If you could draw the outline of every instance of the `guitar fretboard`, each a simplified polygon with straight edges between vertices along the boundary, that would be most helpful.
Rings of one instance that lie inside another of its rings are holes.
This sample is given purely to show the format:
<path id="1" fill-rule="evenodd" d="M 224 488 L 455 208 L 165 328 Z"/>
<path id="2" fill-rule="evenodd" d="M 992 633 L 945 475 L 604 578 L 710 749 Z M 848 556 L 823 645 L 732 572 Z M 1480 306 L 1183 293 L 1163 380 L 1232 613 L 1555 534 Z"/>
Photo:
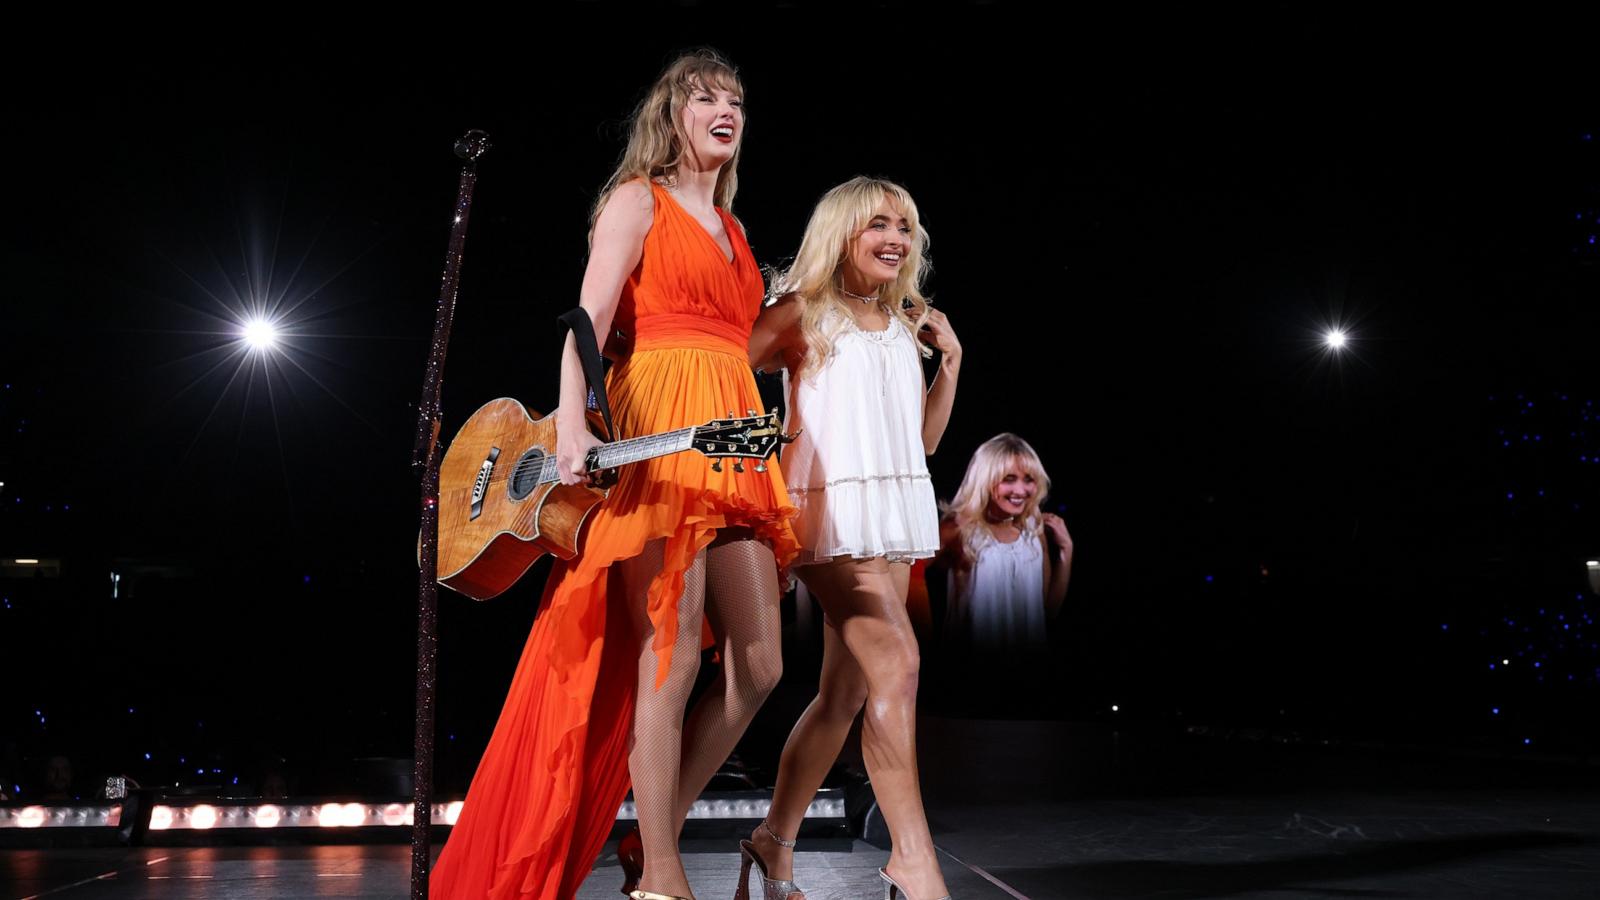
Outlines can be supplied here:
<path id="1" fill-rule="evenodd" d="M 597 463 L 593 469 L 609 469 L 689 449 L 696 429 L 692 426 L 683 429 L 605 444 L 597 448 Z M 542 460 L 537 483 L 544 484 L 559 481 L 556 458 L 552 456 L 546 456 Z"/>

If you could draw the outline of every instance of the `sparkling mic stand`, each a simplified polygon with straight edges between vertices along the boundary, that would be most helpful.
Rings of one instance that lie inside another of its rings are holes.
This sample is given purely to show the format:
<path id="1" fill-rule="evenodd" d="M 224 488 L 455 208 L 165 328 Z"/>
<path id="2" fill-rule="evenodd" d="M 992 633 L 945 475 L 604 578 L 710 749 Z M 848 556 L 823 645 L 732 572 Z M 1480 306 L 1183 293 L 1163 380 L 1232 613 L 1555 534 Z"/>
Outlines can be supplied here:
<path id="1" fill-rule="evenodd" d="M 436 318 L 418 415 L 412 466 L 421 470 L 421 512 L 416 680 L 416 723 L 414 741 L 414 811 L 411 872 L 412 900 L 427 899 L 431 843 L 432 771 L 435 722 L 437 591 L 437 555 L 442 371 L 456 303 L 460 267 L 479 157 L 490 148 L 485 131 L 470 130 L 454 144 L 454 153 L 464 161 L 436 311 Z"/>

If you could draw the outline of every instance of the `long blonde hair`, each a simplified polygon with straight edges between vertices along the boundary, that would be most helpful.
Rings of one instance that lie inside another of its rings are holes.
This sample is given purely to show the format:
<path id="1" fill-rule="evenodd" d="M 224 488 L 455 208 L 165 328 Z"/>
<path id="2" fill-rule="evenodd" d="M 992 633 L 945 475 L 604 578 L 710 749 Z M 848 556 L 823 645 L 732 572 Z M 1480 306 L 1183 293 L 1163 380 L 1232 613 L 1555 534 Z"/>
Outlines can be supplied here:
<path id="1" fill-rule="evenodd" d="M 954 518 L 960 532 L 964 554 L 969 563 L 975 560 L 985 544 L 993 539 L 992 527 L 986 515 L 994 485 L 999 482 L 1013 461 L 1020 463 L 1024 472 L 1033 476 L 1038 488 L 1019 517 L 1018 526 L 1026 533 L 1041 534 L 1043 525 L 1039 508 L 1048 495 L 1051 482 L 1037 453 L 1023 438 L 1011 433 L 1001 433 L 981 444 L 970 459 L 963 479 L 952 501 L 942 505 L 943 513 Z"/>
<path id="2" fill-rule="evenodd" d="M 680 113 L 695 91 L 714 89 L 726 90 L 742 99 L 745 90 L 734 67 L 713 49 L 701 49 L 681 55 L 664 69 L 630 117 L 628 142 L 616 169 L 605 184 L 591 212 L 591 241 L 594 223 L 614 192 L 623 184 L 637 179 L 670 181 L 676 177 L 689 137 L 683 133 Z M 743 140 L 741 146 L 719 170 L 713 197 L 714 204 L 731 213 L 738 182 L 737 171 Z"/>
<path id="3" fill-rule="evenodd" d="M 833 336 L 821 325 L 828 309 L 836 309 L 849 319 L 852 308 L 841 292 L 842 269 L 848 264 L 851 244 L 870 223 L 885 198 L 905 217 L 911 230 L 907 253 L 894 281 L 883 286 L 879 296 L 886 309 L 915 335 L 926 317 L 930 304 L 920 291 L 929 266 L 925 255 L 930 237 L 921 226 L 917 208 L 907 189 L 887 180 L 859 176 L 826 192 L 815 207 L 795 258 L 787 270 L 774 279 L 773 296 L 797 293 L 803 305 L 799 327 L 807 349 L 799 378 L 819 370 L 833 352 Z M 923 356 L 931 356 L 932 349 L 921 345 Z"/>

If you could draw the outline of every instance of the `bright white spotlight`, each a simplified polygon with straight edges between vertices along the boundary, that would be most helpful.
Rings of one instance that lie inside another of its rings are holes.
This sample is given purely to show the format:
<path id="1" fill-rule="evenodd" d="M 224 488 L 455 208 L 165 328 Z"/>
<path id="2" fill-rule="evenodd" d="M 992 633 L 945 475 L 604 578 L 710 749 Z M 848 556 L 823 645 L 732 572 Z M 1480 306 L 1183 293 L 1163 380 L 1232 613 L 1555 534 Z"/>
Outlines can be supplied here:
<path id="1" fill-rule="evenodd" d="M 15 814 L 16 827 L 23 828 L 37 828 L 42 826 L 46 819 L 46 812 L 44 808 L 39 806 L 30 806 L 22 809 Z"/>
<path id="2" fill-rule="evenodd" d="M 174 812 L 170 806 L 159 805 L 152 808 L 148 829 L 153 830 L 165 830 L 171 828 L 174 820 Z"/>
<path id="3" fill-rule="evenodd" d="M 202 830 L 209 829 L 216 825 L 218 818 L 217 810 L 213 806 L 202 804 L 194 807 L 189 811 L 190 828 Z"/>
<path id="4" fill-rule="evenodd" d="M 1347 342 L 1347 336 L 1345 332 L 1334 328 L 1326 333 L 1324 339 L 1327 346 L 1331 349 L 1338 350 L 1344 348 Z"/>
<path id="5" fill-rule="evenodd" d="M 446 823 L 453 826 L 457 821 L 464 804 L 462 801 L 453 801 L 446 807 L 445 816 Z"/>
<path id="6" fill-rule="evenodd" d="M 326 803 L 317 808 L 318 825 L 322 827 L 342 827 L 343 823 L 343 807 L 337 803 Z"/>
<path id="7" fill-rule="evenodd" d="M 256 810 L 253 817 L 256 827 L 269 828 L 278 826 L 283 817 L 283 812 L 281 808 L 272 804 L 266 804 Z"/>
<path id="8" fill-rule="evenodd" d="M 266 351 L 275 347 L 279 336 L 276 328 L 273 323 L 263 318 L 251 318 L 243 325 L 242 336 L 247 345 L 256 350 Z"/>

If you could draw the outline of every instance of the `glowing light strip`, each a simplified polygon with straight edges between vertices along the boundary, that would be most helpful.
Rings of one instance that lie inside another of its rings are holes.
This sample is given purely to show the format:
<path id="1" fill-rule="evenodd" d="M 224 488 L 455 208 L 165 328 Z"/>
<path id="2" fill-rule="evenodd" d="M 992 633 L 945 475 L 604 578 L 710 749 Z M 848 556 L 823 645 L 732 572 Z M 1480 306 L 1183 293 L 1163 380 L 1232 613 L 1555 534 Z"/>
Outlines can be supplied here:
<path id="1" fill-rule="evenodd" d="M 35 806 L 0 808 L 0 828 L 19 828 L 24 829 L 70 827 L 119 827 L 121 818 L 122 806 L 118 805 L 53 807 Z"/>
<path id="2" fill-rule="evenodd" d="M 201 802 L 189 804 L 162 803 L 151 807 L 149 826 L 150 831 L 221 830 L 238 829 L 410 827 L 414 819 L 414 804 L 404 802 L 374 803 L 351 802 L 222 804 Z M 0 807 L 0 828 L 120 827 L 123 806 L 52 806 Z M 763 819 L 770 809 L 770 800 L 763 797 L 697 800 L 688 814 L 691 819 Z M 812 819 L 845 819 L 845 802 L 839 791 L 826 791 L 812 803 L 805 814 Z M 433 804 L 431 818 L 434 825 L 454 825 L 462 809 L 462 801 Z M 635 820 L 637 816 L 633 801 L 625 801 L 619 810 L 617 819 Z"/>

